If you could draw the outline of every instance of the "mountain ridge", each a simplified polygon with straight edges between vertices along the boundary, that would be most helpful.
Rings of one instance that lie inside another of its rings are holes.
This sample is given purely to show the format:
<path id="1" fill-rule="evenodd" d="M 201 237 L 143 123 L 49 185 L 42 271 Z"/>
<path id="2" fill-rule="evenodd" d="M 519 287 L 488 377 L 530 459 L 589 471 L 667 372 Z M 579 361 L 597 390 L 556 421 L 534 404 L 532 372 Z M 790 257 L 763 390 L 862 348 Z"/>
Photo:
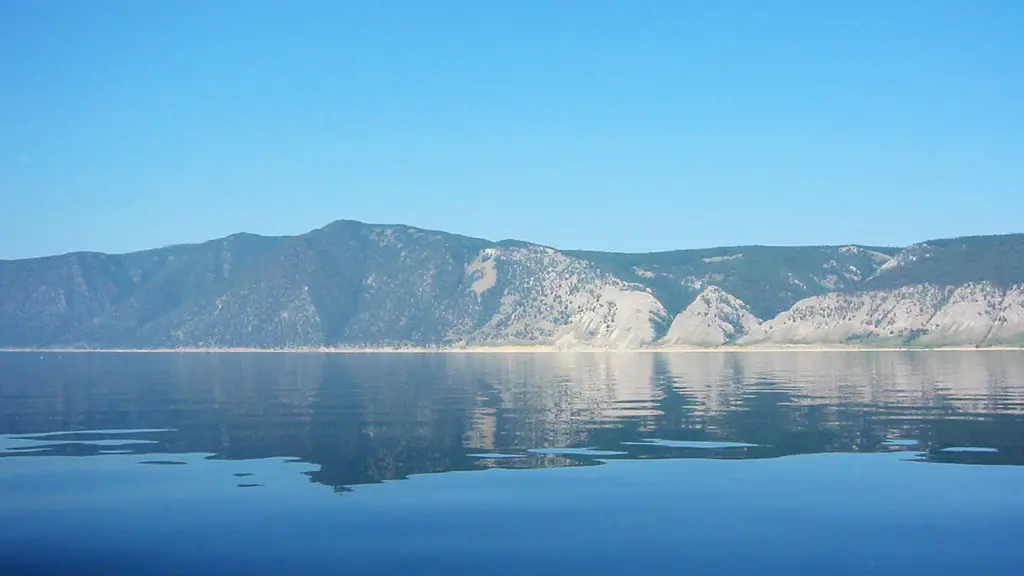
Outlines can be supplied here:
<path id="1" fill-rule="evenodd" d="M 646 253 L 620 253 L 562 250 L 518 240 L 494 241 L 404 225 L 338 220 L 299 236 L 273 236 L 239 233 L 208 241 L 119 254 L 80 252 L 18 260 L 0 260 L 0 348 L 319 348 L 467 347 L 483 345 L 547 345 L 561 349 L 594 348 L 632 349 L 674 345 L 711 346 L 803 343 L 905 345 L 989 345 L 1024 342 L 1024 300 L 1018 296 L 1024 283 L 1024 233 L 931 240 L 902 248 L 855 245 L 790 247 L 740 246 Z M 892 334 L 877 332 L 875 325 L 891 326 Z"/>

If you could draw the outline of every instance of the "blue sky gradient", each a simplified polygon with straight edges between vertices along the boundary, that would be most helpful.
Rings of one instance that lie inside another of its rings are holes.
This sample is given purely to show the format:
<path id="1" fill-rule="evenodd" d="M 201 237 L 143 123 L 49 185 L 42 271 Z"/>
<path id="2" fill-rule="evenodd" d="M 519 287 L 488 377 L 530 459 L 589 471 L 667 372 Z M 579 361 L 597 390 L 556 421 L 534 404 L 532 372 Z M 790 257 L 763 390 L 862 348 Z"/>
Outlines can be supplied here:
<path id="1" fill-rule="evenodd" d="M 344 1 L 14 0 L 0 4 L 0 258 L 28 257 L 76 250 L 127 251 L 214 238 L 238 231 L 294 235 L 342 218 L 415 225 L 494 239 L 519 238 L 564 248 L 645 251 L 738 244 L 903 244 L 935 237 L 1024 231 L 1024 2 L 1012 0 L 658 1 Z"/>

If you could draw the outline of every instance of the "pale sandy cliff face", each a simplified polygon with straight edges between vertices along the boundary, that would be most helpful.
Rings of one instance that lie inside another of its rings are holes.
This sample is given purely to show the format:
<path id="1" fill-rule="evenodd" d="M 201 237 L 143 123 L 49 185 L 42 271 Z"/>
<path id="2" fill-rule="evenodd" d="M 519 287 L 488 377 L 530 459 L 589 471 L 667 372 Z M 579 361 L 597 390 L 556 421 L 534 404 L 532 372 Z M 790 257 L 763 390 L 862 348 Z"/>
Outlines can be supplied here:
<path id="1" fill-rule="evenodd" d="M 947 290 L 948 296 L 943 304 L 925 324 L 926 333 L 917 338 L 916 343 L 923 344 L 937 344 L 956 343 L 981 344 L 987 339 L 1002 311 L 1005 292 L 986 283 L 965 285 Z"/>
<path id="2" fill-rule="evenodd" d="M 736 247 L 635 254 L 559 250 L 519 241 L 492 241 L 403 226 L 338 221 L 306 234 L 281 238 L 242 234 L 202 243 L 117 255 L 81 253 L 0 263 L 0 348 L 354 348 L 361 349 L 548 346 L 560 349 L 632 349 L 650 347 L 693 347 L 797 345 L 923 346 L 1024 345 L 1024 234 L 932 240 L 900 249 L 881 247 Z"/>
<path id="3" fill-rule="evenodd" d="M 665 346 L 715 347 L 727 344 L 746 345 L 795 345 L 818 344 L 949 346 L 1017 344 L 1024 342 L 1024 285 L 1003 289 L 982 281 L 953 287 L 918 284 L 896 289 L 850 293 L 834 292 L 801 300 L 774 318 L 762 322 L 754 316 L 743 302 L 715 286 L 707 288 L 685 309 L 675 317 L 666 335 L 657 344 Z"/>
<path id="4" fill-rule="evenodd" d="M 1024 344 L 1024 286 L 1016 286 L 1006 292 L 1002 304 L 1001 309 L 987 338 L 986 342 L 996 344 Z"/>
<path id="5" fill-rule="evenodd" d="M 984 282 L 955 287 L 940 287 L 932 285 L 913 285 L 889 291 L 875 291 L 851 294 L 833 293 L 806 299 L 796 303 L 791 309 L 764 323 L 739 340 L 739 344 L 843 344 L 988 345 L 1014 342 L 1024 336 L 1024 290 L 1019 286 L 1004 290 Z"/>
<path id="6" fill-rule="evenodd" d="M 467 272 L 472 274 L 472 293 L 480 297 L 493 290 L 492 298 L 498 298 L 497 308 L 482 325 L 465 335 L 464 340 L 470 342 L 518 342 L 552 344 L 564 349 L 593 347 L 602 348 L 638 348 L 654 342 L 658 325 L 665 322 L 667 315 L 661 303 L 643 286 L 632 284 L 600 271 L 593 265 L 549 248 L 530 246 L 523 247 L 487 249 L 468 267 Z"/>
<path id="7" fill-rule="evenodd" d="M 719 346 L 735 340 L 757 329 L 761 321 L 752 314 L 746 304 L 716 286 L 709 286 L 690 305 L 674 318 L 666 335 L 660 342 L 666 345 L 701 346 Z"/>
<path id="8" fill-rule="evenodd" d="M 802 344 L 807 343 L 843 343 L 853 339 L 871 338 L 897 343 L 909 338 L 913 331 L 921 330 L 943 298 L 945 291 L 929 286 L 910 286 L 893 291 L 868 292 L 857 294 L 831 293 L 799 301 L 789 310 L 766 322 L 742 339 L 742 343 Z"/>

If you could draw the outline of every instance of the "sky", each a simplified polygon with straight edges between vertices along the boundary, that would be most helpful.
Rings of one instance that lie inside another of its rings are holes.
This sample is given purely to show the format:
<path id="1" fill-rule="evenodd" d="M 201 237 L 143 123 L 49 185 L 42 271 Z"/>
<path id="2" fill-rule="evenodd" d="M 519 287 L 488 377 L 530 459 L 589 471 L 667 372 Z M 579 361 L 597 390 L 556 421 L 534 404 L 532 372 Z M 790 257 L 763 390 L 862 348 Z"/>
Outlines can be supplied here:
<path id="1" fill-rule="evenodd" d="M 663 0 L 367 1 L 13 0 L 0 3 L 0 260 L 78 251 L 122 252 L 205 240 L 243 231 L 271 235 L 300 234 L 338 219 L 407 224 L 492 239 L 517 238 L 557 247 L 636 252 L 726 245 L 907 244 L 932 238 L 1024 231 L 1024 3 L 1017 0 L 780 0 Z"/>

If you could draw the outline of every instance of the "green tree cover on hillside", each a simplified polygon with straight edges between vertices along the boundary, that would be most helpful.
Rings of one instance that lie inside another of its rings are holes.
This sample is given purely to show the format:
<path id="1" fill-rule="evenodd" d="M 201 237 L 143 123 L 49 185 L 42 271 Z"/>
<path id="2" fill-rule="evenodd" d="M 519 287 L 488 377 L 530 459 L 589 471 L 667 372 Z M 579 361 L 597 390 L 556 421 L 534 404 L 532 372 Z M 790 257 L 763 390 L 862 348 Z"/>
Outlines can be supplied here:
<path id="1" fill-rule="evenodd" d="M 867 282 L 867 287 L 874 289 L 889 289 L 910 284 L 929 283 L 944 285 L 960 285 L 972 282 L 989 282 L 1003 288 L 1024 283 L 1024 233 L 1003 235 L 954 238 L 929 241 L 919 245 L 922 253 L 916 260 L 886 271 Z"/>
<path id="2" fill-rule="evenodd" d="M 891 256 L 899 251 L 895 247 L 858 247 L 857 251 L 845 251 L 838 247 L 791 247 L 739 246 L 735 247 L 634 254 L 581 251 L 571 251 L 567 253 L 593 262 L 616 275 L 649 287 L 663 303 L 670 314 L 675 315 L 689 304 L 708 285 L 716 285 L 745 302 L 758 317 L 769 318 L 788 308 L 798 300 L 837 289 L 857 289 L 884 261 L 877 257 L 873 258 L 870 252 Z M 823 284 L 831 273 L 836 276 L 834 287 Z M 851 265 L 858 273 L 845 275 Z"/>
<path id="3" fill-rule="evenodd" d="M 507 322 L 516 317 L 516 298 L 527 298 L 552 251 L 519 240 L 498 242 L 400 226 L 377 226 L 342 220 L 298 237 L 273 237 L 239 234 L 201 244 L 174 246 L 121 255 L 82 253 L 14 261 L 0 261 L 0 347 L 71 346 L 134 347 L 216 345 L 273 347 L 346 343 L 410 343 L 439 346 L 488 321 L 501 307 L 511 289 Z M 913 284 L 957 285 L 985 281 L 1004 287 L 1024 283 L 1024 234 L 934 240 L 902 249 L 879 247 L 785 247 L 747 246 L 637 254 L 579 251 L 562 252 L 594 265 L 556 290 L 573 290 L 598 280 L 595 269 L 650 288 L 672 318 L 689 305 L 700 292 L 713 284 L 745 302 L 756 316 L 768 320 L 801 299 L 831 291 L 890 289 Z M 484 249 L 498 247 L 534 250 L 532 263 L 502 261 L 496 268 L 497 289 L 474 295 L 468 268 Z M 545 295 L 546 311 L 565 302 L 563 293 Z M 564 306 L 541 322 L 568 322 Z"/>

